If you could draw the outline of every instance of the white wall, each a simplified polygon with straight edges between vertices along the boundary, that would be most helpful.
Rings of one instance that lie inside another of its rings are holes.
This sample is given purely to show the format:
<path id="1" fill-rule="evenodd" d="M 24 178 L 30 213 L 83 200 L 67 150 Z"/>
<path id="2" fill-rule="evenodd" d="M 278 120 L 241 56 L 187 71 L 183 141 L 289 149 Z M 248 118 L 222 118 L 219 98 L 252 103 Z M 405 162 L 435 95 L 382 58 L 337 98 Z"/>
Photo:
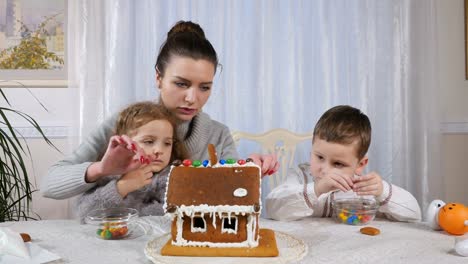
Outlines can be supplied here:
<path id="1" fill-rule="evenodd" d="M 41 139 L 28 139 L 28 144 L 31 150 L 31 154 L 33 158 L 33 163 L 28 162 L 28 171 L 34 173 L 36 181 L 35 184 L 37 190 L 40 184 L 41 179 L 45 174 L 48 168 L 57 161 L 63 158 L 63 153 L 68 151 L 68 141 L 65 137 L 60 139 L 52 139 L 53 143 L 62 153 L 59 152 L 51 147 Z M 37 192 L 33 193 L 33 202 L 32 211 L 36 213 L 44 219 L 59 219 L 70 218 L 72 207 L 68 200 L 55 200 L 42 197 L 42 196 L 38 190 Z"/>
<path id="2" fill-rule="evenodd" d="M 458 0 L 454 1 L 438 0 L 437 5 L 438 29 L 438 45 L 440 65 L 439 66 L 439 88 L 444 90 L 442 101 L 444 106 L 444 121 L 443 128 L 445 132 L 442 141 L 442 173 L 441 177 L 445 177 L 446 183 L 444 187 L 446 195 L 443 199 L 449 202 L 460 202 L 468 205 L 468 192 L 465 186 L 468 186 L 468 86 L 468 82 L 465 78 L 465 57 L 464 0 Z"/>
<path id="3" fill-rule="evenodd" d="M 44 131 L 61 153 L 51 147 L 41 139 L 37 137 L 40 135 L 23 119 L 15 115 L 10 116 L 10 120 L 20 133 L 27 139 L 27 143 L 30 149 L 32 159 L 26 155 L 28 172 L 35 177 L 34 185 L 35 189 L 39 188 L 41 178 L 46 174 L 48 168 L 57 161 L 61 159 L 66 155 L 70 153 L 70 148 L 67 136 L 70 128 L 72 116 L 72 110 L 75 106 L 71 94 L 72 90 L 67 88 L 30 88 L 32 95 L 26 89 L 12 88 L 2 88 L 11 104 L 11 108 L 21 111 L 30 115 L 37 121 Z M 69 218 L 70 214 L 70 208 L 68 200 L 59 201 L 45 198 L 41 196 L 39 192 L 34 192 L 33 197 L 32 210 L 36 213 L 43 219 L 58 219 Z M 47 109 L 47 111 L 38 103 L 41 102 Z M 9 107 L 7 104 L 2 102 L 0 105 Z"/>

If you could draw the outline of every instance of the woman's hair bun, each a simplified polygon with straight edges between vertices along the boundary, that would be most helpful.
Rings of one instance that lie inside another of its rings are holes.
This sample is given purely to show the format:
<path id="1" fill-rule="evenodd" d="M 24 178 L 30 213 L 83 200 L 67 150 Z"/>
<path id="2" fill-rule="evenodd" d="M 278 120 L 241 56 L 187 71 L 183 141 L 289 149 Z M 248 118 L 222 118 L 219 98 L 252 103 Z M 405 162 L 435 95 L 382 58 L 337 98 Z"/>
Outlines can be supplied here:
<path id="1" fill-rule="evenodd" d="M 205 35 L 203 30 L 200 26 L 199 24 L 191 22 L 192 21 L 178 21 L 171 29 L 168 33 L 167 36 L 168 39 L 179 33 L 185 33 L 189 32 L 197 34 L 200 38 L 205 38 Z"/>

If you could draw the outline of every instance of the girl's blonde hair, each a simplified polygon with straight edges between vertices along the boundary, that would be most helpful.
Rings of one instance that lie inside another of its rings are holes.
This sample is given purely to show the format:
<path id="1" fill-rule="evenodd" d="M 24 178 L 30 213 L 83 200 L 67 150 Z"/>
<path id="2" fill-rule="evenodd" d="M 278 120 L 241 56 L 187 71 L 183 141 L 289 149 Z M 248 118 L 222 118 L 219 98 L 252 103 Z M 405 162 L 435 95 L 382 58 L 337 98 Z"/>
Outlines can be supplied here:
<path id="1" fill-rule="evenodd" d="M 189 157 L 188 153 L 183 143 L 177 139 L 177 120 L 163 105 L 150 101 L 145 101 L 132 104 L 121 111 L 118 117 L 115 128 L 115 133 L 118 135 L 127 135 L 131 137 L 133 133 L 135 133 L 136 129 L 154 120 L 167 120 L 173 128 L 173 146 L 170 161 L 171 162 L 177 159 L 185 159 Z"/>

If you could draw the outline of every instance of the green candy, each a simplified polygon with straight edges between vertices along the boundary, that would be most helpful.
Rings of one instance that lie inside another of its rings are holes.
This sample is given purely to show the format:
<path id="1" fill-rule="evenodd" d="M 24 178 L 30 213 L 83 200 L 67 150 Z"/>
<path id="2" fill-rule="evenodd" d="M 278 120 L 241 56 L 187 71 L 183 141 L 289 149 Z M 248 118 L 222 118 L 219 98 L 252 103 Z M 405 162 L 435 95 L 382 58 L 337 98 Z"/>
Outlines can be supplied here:
<path id="1" fill-rule="evenodd" d="M 200 160 L 194 160 L 192 164 L 194 167 L 198 167 L 202 165 L 200 164 L 202 164 Z"/>
<path id="2" fill-rule="evenodd" d="M 104 238 L 107 239 L 108 239 L 112 238 L 112 234 L 109 230 L 105 230 Z"/>
<path id="3" fill-rule="evenodd" d="M 102 229 L 98 229 L 96 233 L 99 237 L 100 236 L 103 230 Z"/>
<path id="4" fill-rule="evenodd" d="M 236 162 L 236 160 L 234 159 L 230 159 L 232 158 L 226 160 L 227 165 L 228 164 L 235 164 Z"/>

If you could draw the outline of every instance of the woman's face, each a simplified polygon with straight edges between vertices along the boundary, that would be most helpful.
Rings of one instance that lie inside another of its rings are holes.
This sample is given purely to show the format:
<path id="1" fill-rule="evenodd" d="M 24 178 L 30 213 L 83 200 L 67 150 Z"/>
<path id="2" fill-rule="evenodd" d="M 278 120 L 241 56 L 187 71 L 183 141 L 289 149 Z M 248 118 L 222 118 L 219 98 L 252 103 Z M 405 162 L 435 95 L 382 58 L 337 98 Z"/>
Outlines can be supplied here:
<path id="1" fill-rule="evenodd" d="M 188 121 L 200 112 L 210 96 L 215 70 L 213 63 L 203 59 L 195 60 L 191 58 L 178 56 L 173 56 L 167 66 L 164 75 L 156 74 L 156 82 L 160 90 L 160 95 L 163 103 L 179 120 Z"/>

